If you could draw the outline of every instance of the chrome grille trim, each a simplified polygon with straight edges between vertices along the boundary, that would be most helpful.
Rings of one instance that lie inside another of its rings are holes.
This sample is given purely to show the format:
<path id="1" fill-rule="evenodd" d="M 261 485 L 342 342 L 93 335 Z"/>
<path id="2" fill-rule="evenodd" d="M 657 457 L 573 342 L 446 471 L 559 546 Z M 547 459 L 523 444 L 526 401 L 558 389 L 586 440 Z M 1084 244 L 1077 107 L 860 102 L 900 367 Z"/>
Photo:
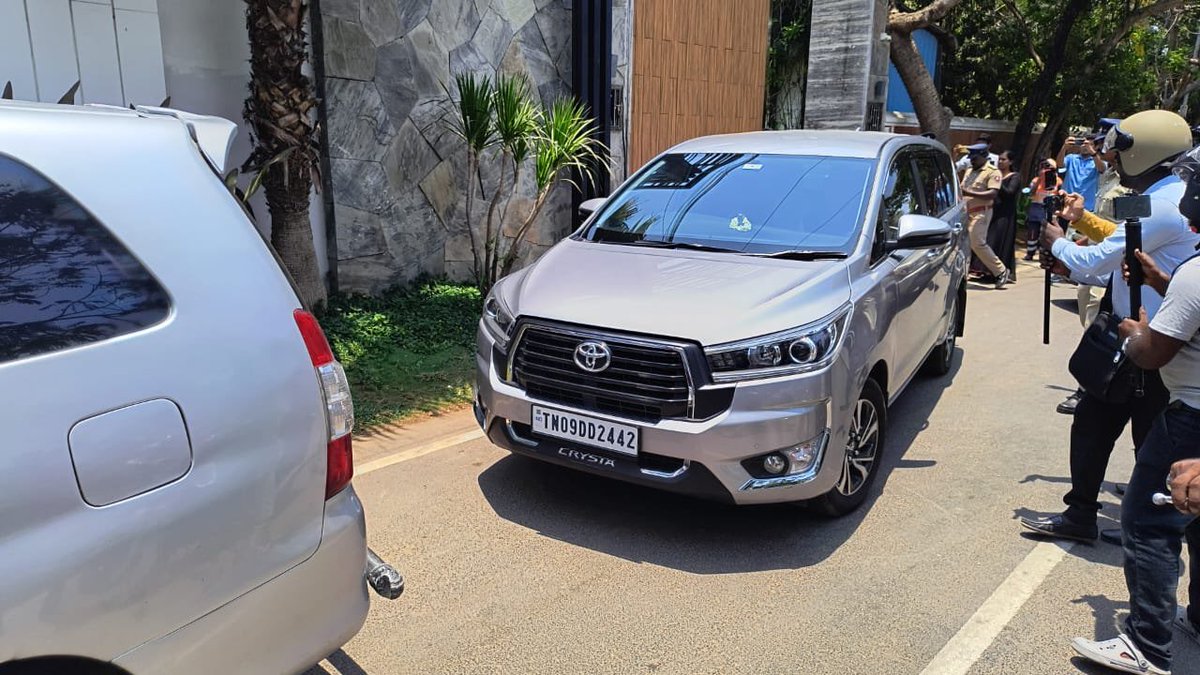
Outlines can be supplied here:
<path id="1" fill-rule="evenodd" d="M 569 327 L 537 320 L 523 320 L 519 325 L 508 350 L 505 377 L 506 381 L 527 389 L 524 384 L 518 382 L 517 359 L 525 348 L 527 337 L 532 335 L 535 342 L 539 332 L 576 340 L 601 340 L 615 347 L 649 351 L 661 354 L 673 353 L 678 360 L 678 365 L 671 363 L 656 364 L 653 354 L 623 360 L 640 362 L 647 370 L 633 370 L 615 366 L 616 373 L 625 375 L 627 387 L 652 386 L 667 394 L 673 388 L 686 391 L 686 415 L 663 415 L 659 419 L 695 419 L 696 393 L 695 379 L 688 357 L 688 344 L 667 339 L 647 339 L 599 329 Z M 657 399 L 612 388 L 605 393 L 606 397 L 633 405 L 644 405 L 648 402 L 669 406 L 672 400 L 665 398 Z M 675 370 L 682 367 L 684 381 L 674 387 L 664 384 L 662 380 L 674 380 L 679 376 L 672 372 L 660 372 Z M 576 403 L 548 400 L 552 404 L 567 405 L 580 410 L 591 409 Z M 534 354 L 533 359 L 553 362 L 555 357 Z M 591 410 L 620 418 L 626 416 L 619 412 Z M 575 368 L 573 363 L 562 363 L 560 367 Z M 589 392 L 579 391 L 583 396 Z M 580 376 L 589 375 L 580 371 Z"/>

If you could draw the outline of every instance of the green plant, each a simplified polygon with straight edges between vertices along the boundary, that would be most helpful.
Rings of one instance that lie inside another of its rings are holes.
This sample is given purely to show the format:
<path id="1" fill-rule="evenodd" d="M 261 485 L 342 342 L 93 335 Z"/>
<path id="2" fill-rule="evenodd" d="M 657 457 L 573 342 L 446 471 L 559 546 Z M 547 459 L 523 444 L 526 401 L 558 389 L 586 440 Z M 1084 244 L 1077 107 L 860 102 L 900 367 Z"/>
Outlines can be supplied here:
<path id="1" fill-rule="evenodd" d="M 389 290 L 377 297 L 358 295 L 334 295 L 319 318 L 334 351 L 346 369 L 354 398 L 358 431 L 421 413 L 433 413 L 470 402 L 474 370 L 475 331 L 482 306 L 482 298 L 476 286 L 426 281 L 412 288 Z"/>
<path id="2" fill-rule="evenodd" d="M 452 132 L 465 142 L 467 149 L 467 189 L 465 209 L 466 228 L 470 239 L 473 258 L 473 273 L 477 283 L 482 285 L 484 260 L 481 255 L 472 217 L 472 210 L 482 153 L 497 142 L 497 136 L 494 118 L 495 95 L 491 80 L 485 76 L 480 77 L 469 71 L 454 76 L 459 98 L 454 102 L 455 114 L 450 116 L 448 124 Z"/>
<path id="3" fill-rule="evenodd" d="M 501 243 L 503 239 L 503 224 L 507 214 L 507 204 L 520 188 L 521 170 L 531 152 L 540 120 L 539 111 L 530 98 L 528 80 L 524 75 L 499 77 L 494 92 L 494 103 L 495 131 L 501 151 L 499 181 L 490 203 L 485 226 L 484 285 L 489 286 L 495 282 Z M 494 216 L 504 191 L 505 170 L 511 165 L 513 175 L 512 186 L 498 224 L 494 223 Z"/>
<path id="4" fill-rule="evenodd" d="M 455 76 L 458 99 L 450 98 L 455 110 L 449 117 L 451 131 L 466 143 L 468 178 L 466 224 L 472 250 L 474 280 L 485 294 L 497 280 L 511 271 L 519 255 L 522 244 L 542 211 L 553 188 L 562 181 L 579 186 L 579 181 L 592 182 L 599 162 L 601 144 L 595 137 L 594 124 L 582 105 L 570 99 L 560 100 L 546 109 L 531 100 L 529 81 L 523 76 L 500 77 L 494 87 L 487 78 L 479 78 L 470 72 Z M 479 169 L 486 150 L 500 147 L 498 183 L 490 198 L 481 240 L 471 215 Z M 520 214 L 519 224 L 512 238 L 504 236 L 504 226 L 509 214 L 509 207 L 520 188 L 523 168 L 531 159 L 536 193 L 528 213 Z M 506 181 L 511 166 L 511 187 Z"/>
<path id="5" fill-rule="evenodd" d="M 595 139 L 593 122 L 582 104 L 570 99 L 560 99 L 554 103 L 546 113 L 536 139 L 535 166 L 535 181 L 537 192 L 533 206 L 512 239 L 499 270 L 493 270 L 493 280 L 511 273 L 521 245 L 543 208 L 553 187 L 562 180 L 580 189 L 580 181 L 594 183 L 594 171 L 599 162 L 601 144 Z M 572 176 L 572 172 L 579 177 L 579 182 Z"/>

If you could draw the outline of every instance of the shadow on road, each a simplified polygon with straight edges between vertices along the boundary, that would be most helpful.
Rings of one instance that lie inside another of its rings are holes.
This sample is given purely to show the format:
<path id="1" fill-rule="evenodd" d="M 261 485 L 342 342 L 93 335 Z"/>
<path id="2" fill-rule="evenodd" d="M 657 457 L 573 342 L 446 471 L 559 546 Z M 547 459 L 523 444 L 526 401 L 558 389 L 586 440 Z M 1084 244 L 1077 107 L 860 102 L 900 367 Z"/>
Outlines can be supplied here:
<path id="1" fill-rule="evenodd" d="M 325 659 L 333 667 L 332 671 L 320 665 L 315 665 L 301 675 L 368 675 L 366 671 L 351 657 L 340 649 Z"/>
<path id="2" fill-rule="evenodd" d="M 702 501 L 596 476 L 518 456 L 506 456 L 481 473 L 477 484 L 498 516 L 561 541 L 636 562 L 645 562 L 696 574 L 720 574 L 802 568 L 824 561 L 855 532 L 895 469 L 920 469 L 935 465 L 935 461 L 903 459 L 915 439 L 928 425 L 929 415 L 961 367 L 961 350 L 949 374 L 939 378 L 917 378 L 889 411 L 888 439 L 877 477 L 866 503 L 856 512 L 838 519 L 826 518 L 790 504 L 739 507 Z"/>

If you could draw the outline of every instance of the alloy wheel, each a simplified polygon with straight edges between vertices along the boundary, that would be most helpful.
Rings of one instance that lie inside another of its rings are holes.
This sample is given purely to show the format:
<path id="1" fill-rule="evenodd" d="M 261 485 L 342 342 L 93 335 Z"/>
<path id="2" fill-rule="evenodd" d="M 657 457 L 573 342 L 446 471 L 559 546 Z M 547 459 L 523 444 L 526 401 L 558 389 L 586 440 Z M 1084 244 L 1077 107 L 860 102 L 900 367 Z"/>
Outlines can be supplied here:
<path id="1" fill-rule="evenodd" d="M 846 496 L 850 496 L 858 492 L 866 482 L 874 468 L 877 459 L 879 444 L 879 415 L 873 402 L 865 398 L 860 398 L 857 403 L 851 420 L 848 443 L 841 476 L 837 485 L 838 492 Z"/>

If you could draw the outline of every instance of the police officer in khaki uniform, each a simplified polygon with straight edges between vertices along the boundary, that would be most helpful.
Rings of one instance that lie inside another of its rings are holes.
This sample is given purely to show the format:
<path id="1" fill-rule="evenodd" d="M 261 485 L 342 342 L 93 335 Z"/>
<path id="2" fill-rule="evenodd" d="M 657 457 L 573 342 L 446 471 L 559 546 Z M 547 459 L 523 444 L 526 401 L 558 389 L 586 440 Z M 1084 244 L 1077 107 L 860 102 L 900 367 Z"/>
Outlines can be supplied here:
<path id="1" fill-rule="evenodd" d="M 996 277 L 995 288 L 1000 289 L 1010 281 L 1010 272 L 987 243 L 988 228 L 991 220 L 993 204 L 1001 186 L 1002 178 L 999 171 L 988 163 L 988 145 L 980 143 L 967 147 L 971 167 L 964 175 L 961 185 L 962 192 L 966 199 L 969 237 L 972 250 L 982 263 Z"/>

